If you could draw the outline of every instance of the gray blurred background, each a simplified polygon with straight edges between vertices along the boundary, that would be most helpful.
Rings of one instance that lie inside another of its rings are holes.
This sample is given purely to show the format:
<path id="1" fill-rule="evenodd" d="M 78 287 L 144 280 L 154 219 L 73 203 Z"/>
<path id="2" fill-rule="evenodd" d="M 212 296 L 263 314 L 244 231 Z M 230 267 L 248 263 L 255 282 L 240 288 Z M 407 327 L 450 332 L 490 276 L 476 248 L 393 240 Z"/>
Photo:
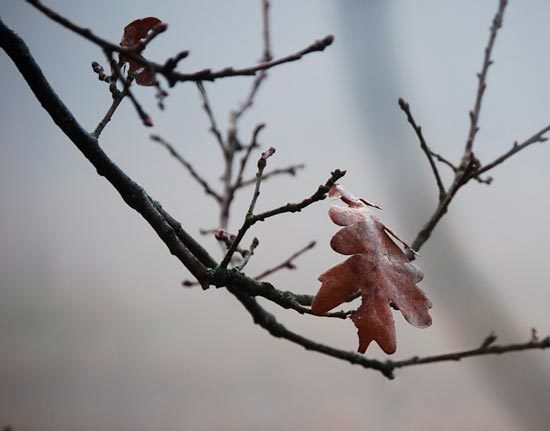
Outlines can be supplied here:
<path id="1" fill-rule="evenodd" d="M 146 224 L 91 167 L 42 110 L 4 52 L 0 57 L 0 110 L 0 425 L 11 424 L 17 430 L 402 430 L 543 430 L 550 421 L 549 352 L 530 352 L 405 369 L 391 383 L 377 374 L 305 350 L 265 334 L 225 290 L 182 289 L 180 282 L 188 275 Z M 349 170 L 343 182 L 352 191 L 383 206 L 382 220 L 410 241 L 436 205 L 436 190 L 429 167 L 396 102 L 399 95 L 408 100 L 433 149 L 456 161 L 463 150 L 481 59 L 497 1 L 306 1 L 272 0 L 272 45 L 276 57 L 293 52 L 328 34 L 336 34 L 335 44 L 325 52 L 273 70 L 241 126 L 241 137 L 246 139 L 259 121 L 269 124 L 260 141 L 277 148 L 271 168 L 305 161 L 307 168 L 295 179 L 282 177 L 266 182 L 257 208 L 264 209 L 307 196 L 337 167 Z M 422 286 L 434 302 L 432 327 L 423 331 L 411 327 L 397 313 L 398 358 L 475 347 L 494 329 L 502 342 L 527 341 L 532 326 L 542 335 L 550 333 L 548 281 L 550 146 L 536 144 L 493 171 L 494 183 L 489 187 L 474 182 L 462 190 L 417 260 L 427 274 Z M 217 209 L 173 159 L 147 137 L 152 130 L 173 143 L 216 185 L 222 162 L 194 85 L 184 84 L 173 90 L 162 113 L 155 106 L 153 90 L 141 87 L 135 91 L 155 121 L 153 130 L 143 128 L 130 104 L 125 101 L 102 135 L 102 147 L 193 233 L 217 225 Z M 260 1 L 143 1 L 94 2 L 51 0 L 47 4 L 112 41 L 120 40 L 123 27 L 135 18 L 154 15 L 168 22 L 171 28 L 148 48 L 150 57 L 162 60 L 185 48 L 192 56 L 181 64 L 184 70 L 252 65 L 262 54 Z M 550 4 L 544 0 L 512 1 L 509 6 L 494 54 L 476 149 L 481 162 L 489 161 L 549 123 L 550 61 L 548 54 Z M 85 127 L 93 129 L 111 102 L 107 90 L 91 71 L 90 61 L 105 62 L 99 49 L 55 24 L 21 1 L 5 0 L 0 4 L 1 17 L 25 39 L 50 82 Z M 283 215 L 255 229 L 261 244 L 248 270 L 252 274 L 281 261 L 314 238 L 319 246 L 298 261 L 298 271 L 279 273 L 271 279 L 280 288 L 313 294 L 319 286 L 317 275 L 343 259 L 327 245 L 336 228 L 327 218 L 328 201 L 295 215 Z M 287 326 L 337 347 L 354 350 L 357 343 L 352 322 L 300 317 L 289 311 L 273 309 Z M 220 126 L 227 128 L 229 111 L 245 98 L 251 79 L 233 78 L 206 85 Z M 236 228 L 252 193 L 249 189 L 238 198 L 231 224 Z M 212 253 L 220 254 L 214 239 L 202 238 Z M 383 359 L 383 353 L 373 344 L 367 354 Z"/>

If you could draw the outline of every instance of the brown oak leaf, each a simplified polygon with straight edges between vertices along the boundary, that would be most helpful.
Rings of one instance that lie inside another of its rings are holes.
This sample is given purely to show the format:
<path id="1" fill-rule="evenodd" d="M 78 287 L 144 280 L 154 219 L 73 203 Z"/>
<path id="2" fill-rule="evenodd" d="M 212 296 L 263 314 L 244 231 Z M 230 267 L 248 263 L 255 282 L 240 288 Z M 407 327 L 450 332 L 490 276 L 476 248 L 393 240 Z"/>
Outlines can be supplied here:
<path id="1" fill-rule="evenodd" d="M 128 24 L 124 29 L 124 32 L 120 44 L 122 47 L 135 48 L 140 42 L 140 41 L 146 38 L 150 30 L 163 22 L 155 17 L 147 17 L 142 19 L 137 19 Z M 154 84 L 154 72 L 149 68 L 145 67 L 136 61 L 131 59 L 127 59 L 129 66 L 129 74 L 134 76 L 137 84 L 145 86 L 150 86 Z"/>
<path id="2" fill-rule="evenodd" d="M 322 314 L 360 294 L 362 302 L 351 318 L 357 328 L 359 343 L 358 352 L 365 353 L 371 341 L 375 340 L 385 353 L 390 354 L 396 351 L 395 327 L 391 308 L 399 309 L 407 321 L 415 327 L 424 328 L 430 326 L 431 318 L 428 311 L 432 304 L 423 291 L 415 285 L 423 279 L 423 274 L 419 267 L 409 262 L 405 254 L 389 235 L 390 232 L 379 219 L 368 211 L 366 202 L 348 193 L 340 186 L 336 186 L 330 194 L 343 200 L 348 206 L 332 206 L 329 210 L 329 216 L 335 224 L 345 227 L 335 234 L 331 241 L 331 247 L 337 252 L 351 257 L 323 273 L 319 278 L 322 284 L 312 303 L 311 310 L 317 314 Z"/>

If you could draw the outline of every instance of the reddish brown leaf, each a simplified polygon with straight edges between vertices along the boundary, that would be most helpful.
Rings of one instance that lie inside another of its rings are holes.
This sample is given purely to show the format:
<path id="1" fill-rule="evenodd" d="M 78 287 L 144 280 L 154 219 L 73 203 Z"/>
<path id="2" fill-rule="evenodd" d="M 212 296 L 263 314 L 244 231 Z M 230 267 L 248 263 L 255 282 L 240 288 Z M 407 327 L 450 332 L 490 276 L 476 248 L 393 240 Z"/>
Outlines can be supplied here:
<path id="1" fill-rule="evenodd" d="M 140 41 L 146 38 L 150 30 L 162 22 L 161 20 L 155 17 L 148 17 L 135 20 L 126 26 L 120 43 L 121 46 L 130 48 L 134 48 L 138 45 Z M 134 76 L 137 84 L 145 86 L 150 86 L 154 84 L 154 74 L 151 69 L 143 66 L 134 60 L 128 59 L 127 61 L 129 65 L 129 74 Z"/>
<path id="2" fill-rule="evenodd" d="M 320 289 L 313 301 L 311 309 L 315 314 L 322 314 L 347 301 L 357 293 L 361 294 L 362 304 L 352 316 L 352 320 L 357 328 L 359 340 L 358 352 L 365 353 L 371 341 L 375 340 L 385 353 L 390 354 L 396 352 L 396 340 L 394 323 L 391 307 L 398 309 L 411 325 L 421 328 L 427 327 L 432 323 L 428 311 L 432 304 L 423 292 L 415 285 L 423 279 L 422 271 L 415 265 L 409 262 L 405 254 L 388 235 L 388 230 L 378 218 L 368 212 L 366 202 L 346 192 L 340 186 L 331 191 L 331 196 L 339 196 L 348 206 L 332 206 L 329 210 L 329 216 L 335 224 L 345 227 L 335 234 L 331 241 L 331 247 L 337 252 L 351 257 L 323 273 L 319 278 L 322 284 Z"/>

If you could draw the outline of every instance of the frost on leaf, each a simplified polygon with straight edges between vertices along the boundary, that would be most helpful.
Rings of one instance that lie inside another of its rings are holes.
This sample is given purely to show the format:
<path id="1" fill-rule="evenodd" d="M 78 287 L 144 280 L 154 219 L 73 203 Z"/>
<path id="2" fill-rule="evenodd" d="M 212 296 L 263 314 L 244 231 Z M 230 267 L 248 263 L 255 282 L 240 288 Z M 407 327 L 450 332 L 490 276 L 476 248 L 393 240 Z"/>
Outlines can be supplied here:
<path id="1" fill-rule="evenodd" d="M 320 289 L 313 301 L 311 309 L 315 314 L 322 314 L 348 301 L 358 293 L 361 297 L 362 304 L 352 316 L 352 320 L 357 328 L 359 340 L 358 352 L 365 353 L 371 341 L 375 340 L 385 353 L 390 354 L 396 351 L 395 327 L 391 308 L 399 309 L 407 321 L 415 327 L 424 328 L 430 326 L 431 320 L 428 311 L 432 304 L 423 292 L 415 285 L 424 278 L 420 268 L 409 262 L 405 254 L 389 235 L 389 231 L 379 219 L 368 212 L 367 206 L 375 206 L 348 193 L 340 186 L 334 186 L 329 195 L 341 198 L 348 206 L 332 206 L 329 210 L 329 216 L 335 224 L 345 227 L 335 234 L 331 241 L 331 247 L 337 252 L 351 257 L 323 273 L 319 278 L 322 284 Z"/>
<path id="2" fill-rule="evenodd" d="M 146 18 L 134 20 L 126 26 L 120 44 L 122 47 L 135 48 L 142 40 L 146 38 L 150 30 L 162 23 L 161 20 L 155 17 L 146 17 Z M 137 84 L 145 86 L 150 86 L 154 84 L 154 74 L 151 69 L 143 66 L 139 63 L 131 59 L 126 60 L 129 64 L 129 74 L 134 76 Z"/>

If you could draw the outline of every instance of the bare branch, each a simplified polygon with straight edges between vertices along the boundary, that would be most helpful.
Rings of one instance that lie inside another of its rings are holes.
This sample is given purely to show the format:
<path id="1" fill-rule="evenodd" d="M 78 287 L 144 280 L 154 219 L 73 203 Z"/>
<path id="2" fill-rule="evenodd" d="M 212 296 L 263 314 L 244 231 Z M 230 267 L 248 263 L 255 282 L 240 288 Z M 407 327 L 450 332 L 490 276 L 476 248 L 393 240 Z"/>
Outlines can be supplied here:
<path id="1" fill-rule="evenodd" d="M 186 168 L 192 177 L 201 185 L 203 189 L 206 194 L 211 196 L 219 203 L 221 203 L 223 199 L 219 193 L 213 190 L 206 180 L 196 171 L 192 165 L 177 152 L 173 146 L 161 137 L 153 134 L 149 136 L 151 140 L 158 143 L 167 149 L 172 156 Z"/>
<path id="2" fill-rule="evenodd" d="M 269 69 L 283 64 L 297 61 L 306 55 L 315 52 L 320 52 L 332 44 L 334 40 L 334 35 L 329 35 L 321 39 L 316 41 L 307 47 L 293 54 L 268 62 L 261 63 L 255 66 L 239 69 L 235 69 L 231 67 L 226 68 L 219 71 L 213 71 L 206 69 L 194 73 L 186 74 L 173 72 L 171 77 L 166 78 L 172 83 L 171 78 L 176 82 L 197 81 L 213 81 L 217 79 L 238 76 L 252 76 L 260 71 Z M 162 73 L 163 70 L 158 71 Z"/>
<path id="3" fill-rule="evenodd" d="M 345 320 L 352 316 L 355 311 L 354 310 L 344 311 L 329 312 L 322 314 L 316 314 L 312 312 L 310 308 L 303 306 L 296 302 L 292 302 L 290 308 L 296 311 L 300 314 L 305 314 L 320 317 L 336 318 Z"/>
<path id="4" fill-rule="evenodd" d="M 258 170 L 256 177 L 256 184 L 252 199 L 248 210 L 248 214 L 253 214 L 257 200 L 260 194 L 260 186 L 262 181 L 263 173 L 267 163 L 267 159 L 272 156 L 275 152 L 275 148 L 271 147 L 269 149 L 262 153 L 259 159 L 257 164 Z"/>
<path id="5" fill-rule="evenodd" d="M 297 164 L 282 168 L 278 168 L 273 170 L 266 173 L 262 176 L 262 182 L 274 176 L 287 174 L 291 176 L 295 176 L 298 170 L 305 168 L 305 164 Z M 240 188 L 255 184 L 256 179 L 249 179 L 241 182 L 239 186 Z"/>
<path id="6" fill-rule="evenodd" d="M 267 72 L 264 70 L 256 75 L 248 95 L 246 99 L 237 110 L 232 113 L 232 119 L 233 127 L 236 127 L 238 121 L 248 108 L 252 107 L 256 95 L 262 83 L 267 76 Z M 261 62 L 268 62 L 272 60 L 270 37 L 269 14 L 270 4 L 270 0 L 262 0 L 262 5 L 263 39 L 264 49 Z"/>
<path id="7" fill-rule="evenodd" d="M 390 361 L 392 368 L 401 368 L 409 366 L 448 361 L 459 361 L 464 358 L 496 354 L 501 354 L 511 352 L 538 349 L 546 349 L 550 348 L 550 336 L 540 341 L 531 340 L 527 342 L 507 345 L 494 345 L 493 343 L 497 336 L 491 335 L 484 340 L 480 347 L 474 349 L 438 355 L 422 357 L 416 356 L 410 359 L 395 361 Z"/>
<path id="8" fill-rule="evenodd" d="M 96 138 L 98 138 L 116 111 L 123 99 L 128 95 L 129 87 L 132 83 L 134 77 L 128 77 L 127 81 L 128 83 L 128 88 L 126 88 L 121 92 L 118 91 L 116 87 L 116 72 L 112 71 L 115 76 L 106 76 L 102 67 L 98 63 L 94 62 L 92 64 L 93 71 L 97 73 L 100 80 L 111 83 L 109 87 L 111 91 L 113 99 L 111 106 L 97 126 L 92 134 Z"/>
<path id="9" fill-rule="evenodd" d="M 548 140 L 544 135 L 550 131 L 550 125 L 548 125 L 519 145 L 516 141 L 513 145 L 512 148 L 494 161 L 483 166 L 476 171 L 477 175 L 484 173 L 492 169 L 500 164 L 518 152 L 522 150 L 530 145 L 537 143 L 542 143 Z"/>
<path id="10" fill-rule="evenodd" d="M 448 166 L 452 171 L 456 173 L 458 169 L 454 164 L 447 159 L 442 156 L 441 155 L 430 150 L 430 154 L 438 161 Z"/>
<path id="11" fill-rule="evenodd" d="M 242 271 L 248 263 L 250 259 L 254 254 L 254 250 L 258 247 L 259 243 L 259 240 L 255 237 L 253 239 L 249 248 L 244 251 L 243 261 L 237 266 L 238 269 Z"/>
<path id="12" fill-rule="evenodd" d="M 444 164 L 450 168 L 455 174 L 458 172 L 458 167 L 456 166 L 451 162 L 450 161 L 439 154 L 432 151 L 430 151 L 433 157 L 438 161 Z M 480 177 L 479 175 L 474 175 L 473 179 L 480 183 L 488 185 L 492 184 L 493 178 L 489 176 L 485 178 Z"/>
<path id="13" fill-rule="evenodd" d="M 286 205 L 258 214 L 253 217 L 254 223 L 258 221 L 263 221 L 268 218 L 285 213 L 292 213 L 299 212 L 303 209 L 312 204 L 325 199 L 331 187 L 341 178 L 346 174 L 345 170 L 337 169 L 331 173 L 331 176 L 324 185 L 319 186 L 316 192 L 308 198 L 298 203 L 287 203 Z"/>
<path id="14" fill-rule="evenodd" d="M 402 244 L 404 248 L 406 253 L 411 253 L 414 255 L 418 256 L 418 253 L 410 246 L 398 236 L 390 229 L 386 226 L 384 226 L 384 231 L 391 236 L 397 241 Z"/>
<path id="15" fill-rule="evenodd" d="M 267 163 L 267 159 L 275 153 L 275 149 L 272 147 L 262 153 L 257 163 L 258 170 L 256 177 L 256 185 L 244 223 L 236 237 L 233 241 L 222 261 L 221 265 L 224 269 L 228 265 L 231 260 L 233 254 L 237 249 L 240 241 L 248 228 L 245 228 L 247 221 L 253 214 L 257 200 L 260 194 L 260 187 L 262 179 L 262 175 Z M 228 193 L 232 193 L 230 189 Z M 230 188 L 234 190 L 234 187 Z"/>
<path id="16" fill-rule="evenodd" d="M 121 94 L 114 97 L 111 105 L 106 113 L 102 119 L 92 133 L 95 138 L 99 138 L 100 135 L 116 111 L 118 107 L 124 98 L 128 94 L 128 90 L 121 92 Z"/>
<path id="17" fill-rule="evenodd" d="M 550 336 L 539 341 L 536 331 L 531 336 L 528 342 L 505 345 L 495 345 L 496 335 L 492 333 L 484 339 L 480 346 L 474 349 L 444 354 L 421 357 L 417 356 L 402 360 L 388 360 L 384 362 L 374 361 L 357 354 L 340 350 L 314 342 L 291 332 L 277 322 L 274 316 L 267 312 L 254 301 L 250 301 L 256 296 L 261 296 L 287 309 L 308 313 L 306 307 L 296 307 L 296 304 L 301 305 L 309 303 L 310 296 L 306 295 L 297 295 L 291 292 L 278 290 L 268 283 L 260 283 L 234 271 L 223 269 L 215 269 L 214 272 L 219 271 L 212 280 L 219 286 L 224 285 L 238 298 L 252 315 L 255 322 L 276 337 L 281 337 L 315 351 L 344 360 L 353 364 L 358 364 L 364 367 L 380 371 L 386 377 L 393 379 L 395 369 L 416 365 L 449 361 L 458 361 L 464 358 L 494 354 L 501 354 L 518 351 L 550 348 Z M 336 312 L 335 315 L 323 317 L 335 317 L 348 318 L 353 312 Z M 368 362 L 358 361 L 359 357 Z"/>
<path id="18" fill-rule="evenodd" d="M 119 80 L 123 83 L 123 93 L 126 93 L 133 105 L 137 113 L 143 124 L 147 127 L 152 127 L 153 123 L 150 116 L 144 110 L 139 102 L 130 89 L 131 81 L 129 76 L 128 79 L 124 77 L 119 64 L 113 59 L 112 53 L 105 51 L 105 54 L 110 64 L 113 71 L 113 75 L 111 79 L 116 85 L 116 81 Z"/>
<path id="19" fill-rule="evenodd" d="M 91 63 L 92 69 L 97 75 L 99 80 L 108 83 L 110 83 L 111 79 L 110 80 L 111 77 L 107 75 L 106 74 L 103 67 L 97 62 L 94 61 Z"/>
<path id="20" fill-rule="evenodd" d="M 235 182 L 234 186 L 232 188 L 232 194 L 237 189 L 243 185 L 243 177 L 246 166 L 252 152 L 255 148 L 259 147 L 257 140 L 260 131 L 264 129 L 266 125 L 262 123 L 256 126 L 253 132 L 252 137 L 250 144 L 246 148 L 245 155 L 241 158 L 239 168 Z M 255 184 L 256 178 L 252 179 L 250 184 Z M 265 179 L 265 177 L 261 180 Z"/>
<path id="21" fill-rule="evenodd" d="M 263 61 L 267 62 L 272 59 L 271 47 L 270 36 L 269 13 L 270 5 L 270 0 L 262 0 L 262 11 L 263 33 L 263 42 L 264 44 Z"/>
<path id="22" fill-rule="evenodd" d="M 203 103 L 203 108 L 207 115 L 209 119 L 211 126 L 210 130 L 214 135 L 223 153 L 227 153 L 227 148 L 224 142 L 221 133 L 219 130 L 208 99 L 206 91 L 202 82 L 198 81 L 196 84 L 202 99 Z"/>
<path id="23" fill-rule="evenodd" d="M 200 282 L 206 279 L 206 268 L 197 258 L 195 254 L 182 242 L 181 238 L 167 221 L 161 212 L 161 205 L 151 199 L 144 189 L 125 174 L 107 155 L 98 144 L 97 140 L 81 126 L 54 91 L 37 65 L 24 41 L 0 21 L 0 45 L 12 60 L 42 106 L 49 114 L 55 123 L 91 163 L 99 175 L 105 177 L 120 194 L 126 203 L 144 218 L 170 250 Z"/>
<path id="24" fill-rule="evenodd" d="M 398 102 L 400 107 L 406 115 L 408 121 L 411 125 L 415 132 L 419 140 L 421 147 L 425 154 L 428 160 L 434 175 L 437 185 L 439 192 L 439 201 L 442 201 L 445 197 L 446 193 L 445 188 L 443 184 L 437 167 L 434 161 L 432 152 L 428 146 L 425 140 L 420 126 L 417 125 L 411 112 L 409 104 L 403 99 L 399 98 Z"/>
<path id="25" fill-rule="evenodd" d="M 160 22 L 153 27 L 148 33 L 144 39 L 138 42 L 137 46 L 132 47 L 137 53 L 141 53 L 158 35 L 164 33 L 168 29 L 168 25 L 164 22 Z"/>
<path id="26" fill-rule="evenodd" d="M 473 110 L 470 113 L 470 127 L 465 148 L 464 157 L 462 164 L 464 166 L 468 163 L 467 159 L 471 157 L 475 137 L 479 129 L 479 121 L 483 97 L 487 84 L 486 80 L 489 68 L 493 63 L 491 57 L 498 31 L 501 28 L 505 9 L 507 5 L 507 0 L 499 0 L 499 6 L 492 23 L 490 30 L 490 34 L 488 42 L 484 52 L 484 58 L 481 72 L 477 75 L 478 79 L 478 86 Z"/>
<path id="27" fill-rule="evenodd" d="M 236 289 L 227 287 L 237 298 L 252 316 L 254 322 L 266 330 L 273 336 L 277 338 L 282 338 L 299 345 L 308 350 L 316 351 L 323 354 L 342 360 L 346 361 L 352 364 L 356 364 L 368 369 L 372 369 L 380 371 L 386 378 L 394 379 L 393 369 L 389 363 L 367 358 L 354 352 L 351 352 L 338 349 L 316 342 L 291 331 L 276 320 L 275 316 L 263 309 L 254 298 L 237 291 Z"/>
<path id="28" fill-rule="evenodd" d="M 476 134 L 479 129 L 479 120 L 483 95 L 487 86 L 486 81 L 488 70 L 492 62 L 491 58 L 494 45 L 498 31 L 502 25 L 503 16 L 507 4 L 507 0 L 499 0 L 499 5 L 491 26 L 489 40 L 485 50 L 484 58 L 481 73 L 478 74 L 478 86 L 476 94 L 474 109 L 470 113 L 470 127 L 463 157 L 459 166 L 455 169 L 454 165 L 449 162 L 445 161 L 455 172 L 455 177 L 453 182 L 446 192 L 443 199 L 440 200 L 436 209 L 428 221 L 421 229 L 416 236 L 412 244 L 414 250 L 419 251 L 422 246 L 429 238 L 435 227 L 447 211 L 449 206 L 459 189 L 471 179 L 477 177 L 479 181 L 489 183 L 492 179 L 483 180 L 478 176 L 482 173 L 479 169 L 479 162 L 474 156 L 472 150 Z M 406 256 L 411 260 L 415 259 L 415 254 L 409 251 Z"/>
<path id="29" fill-rule="evenodd" d="M 259 221 L 263 221 L 268 218 L 285 213 L 289 213 L 300 212 L 301 210 L 314 203 L 325 199 L 330 189 L 339 179 L 345 175 L 346 171 L 337 169 L 331 173 L 331 176 L 324 185 L 319 186 L 316 192 L 309 197 L 298 203 L 287 203 L 286 205 L 255 215 L 248 213 L 242 226 L 237 234 L 237 236 L 232 246 L 229 250 L 220 264 L 223 269 L 228 265 L 232 255 L 249 228 Z"/>
<path id="30" fill-rule="evenodd" d="M 292 270 L 297 269 L 293 261 L 306 252 L 316 246 L 316 241 L 312 241 L 293 254 L 284 261 L 277 265 L 271 268 L 265 270 L 256 276 L 255 275 L 254 279 L 259 281 L 272 274 L 282 269 L 288 269 Z"/>

